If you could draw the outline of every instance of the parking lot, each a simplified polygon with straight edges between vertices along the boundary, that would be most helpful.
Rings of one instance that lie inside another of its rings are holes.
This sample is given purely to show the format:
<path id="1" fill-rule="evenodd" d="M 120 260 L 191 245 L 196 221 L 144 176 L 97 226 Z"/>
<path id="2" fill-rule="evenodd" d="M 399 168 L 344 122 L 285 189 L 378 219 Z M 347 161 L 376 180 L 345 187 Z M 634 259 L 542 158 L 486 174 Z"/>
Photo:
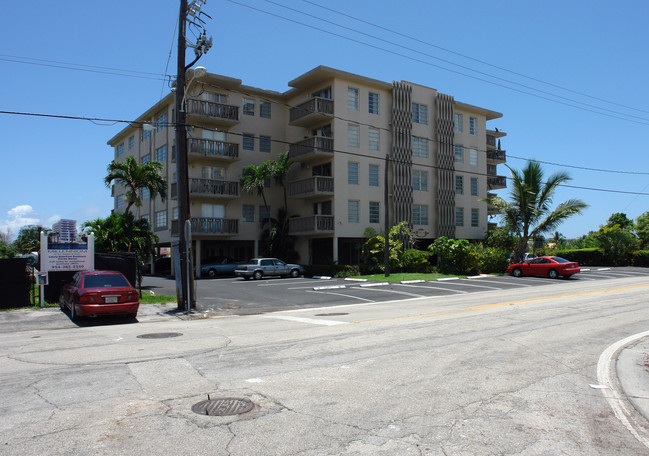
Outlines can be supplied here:
<path id="1" fill-rule="evenodd" d="M 549 285 L 560 285 L 569 290 L 573 282 L 580 281 L 605 280 L 628 277 L 649 277 L 649 269 L 628 267 L 591 267 L 582 269 L 581 273 L 567 279 L 552 279 L 541 277 L 481 276 L 441 279 L 433 281 L 375 282 L 333 278 L 267 278 L 257 281 L 228 277 L 196 280 L 197 306 L 199 311 L 211 316 L 257 314 L 275 311 L 313 308 L 354 304 L 467 294 L 485 291 L 521 289 L 521 295 L 534 295 L 533 287 Z M 154 277 L 144 277 L 143 288 L 162 294 L 175 295 L 175 282 L 169 279 Z"/>

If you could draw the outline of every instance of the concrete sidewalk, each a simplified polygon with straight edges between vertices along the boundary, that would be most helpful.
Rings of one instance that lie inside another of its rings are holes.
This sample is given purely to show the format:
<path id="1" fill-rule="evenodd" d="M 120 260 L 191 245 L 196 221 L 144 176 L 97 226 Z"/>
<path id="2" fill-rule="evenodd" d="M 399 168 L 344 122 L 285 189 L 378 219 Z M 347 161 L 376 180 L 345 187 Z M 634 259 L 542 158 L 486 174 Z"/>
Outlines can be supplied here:
<path id="1" fill-rule="evenodd" d="M 640 414 L 641 414 L 649 421 L 649 337 L 646 337 L 637 342 L 632 343 L 622 349 L 619 354 L 616 365 L 617 376 L 624 394 L 629 400 Z"/>

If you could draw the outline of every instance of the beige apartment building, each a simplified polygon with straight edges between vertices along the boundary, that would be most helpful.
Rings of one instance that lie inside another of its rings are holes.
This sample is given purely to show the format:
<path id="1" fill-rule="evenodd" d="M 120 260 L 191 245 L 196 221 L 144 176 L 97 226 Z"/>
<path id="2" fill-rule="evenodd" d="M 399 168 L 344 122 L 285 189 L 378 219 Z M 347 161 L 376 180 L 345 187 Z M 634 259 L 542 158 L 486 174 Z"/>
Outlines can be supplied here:
<path id="1" fill-rule="evenodd" d="M 406 81 L 389 83 L 326 67 L 320 66 L 287 83 L 292 88 L 282 93 L 243 85 L 241 80 L 210 73 L 194 80 L 189 72 L 185 109 L 187 120 L 190 212 L 195 259 L 197 266 L 211 257 L 228 256 L 241 261 L 259 254 L 262 221 L 267 217 L 262 197 L 240 190 L 243 167 L 275 158 L 285 151 L 294 163 L 287 176 L 289 228 L 302 264 L 357 264 L 366 227 L 383 233 L 386 208 L 391 226 L 406 219 L 422 246 L 441 236 L 479 240 L 487 234 L 488 208 L 482 200 L 491 190 L 506 188 L 506 177 L 497 175 L 497 165 L 507 160 L 498 140 L 506 133 L 488 129 L 487 122 L 503 116 L 497 112 L 460 102 L 431 88 Z M 178 238 L 178 222 L 174 117 L 174 93 L 170 93 L 107 142 L 113 147 L 115 161 L 132 155 L 142 163 L 153 160 L 163 163 L 170 194 L 166 201 L 143 194 L 143 206 L 131 208 L 135 216 L 148 218 L 163 248 Z M 284 188 L 268 180 L 265 193 L 273 219 L 284 205 Z M 124 188 L 116 184 L 113 189 L 116 211 L 124 210 Z M 388 196 L 387 208 L 385 202 L 386 184 Z"/>

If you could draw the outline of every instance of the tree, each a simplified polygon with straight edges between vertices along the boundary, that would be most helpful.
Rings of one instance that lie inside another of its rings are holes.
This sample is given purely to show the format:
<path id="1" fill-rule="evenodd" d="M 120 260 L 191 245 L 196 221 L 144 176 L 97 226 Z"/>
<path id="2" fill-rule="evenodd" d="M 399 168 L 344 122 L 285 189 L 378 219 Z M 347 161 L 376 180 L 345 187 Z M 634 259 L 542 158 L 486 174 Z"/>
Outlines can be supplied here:
<path id="1" fill-rule="evenodd" d="M 128 156 L 125 162 L 112 161 L 107 168 L 108 173 L 104 180 L 107 187 L 114 181 L 123 185 L 127 188 L 125 199 L 128 203 L 125 213 L 129 213 L 130 209 L 133 204 L 140 207 L 142 203 L 140 195 L 140 191 L 144 189 L 148 189 L 152 198 L 159 194 L 164 202 L 167 196 L 167 183 L 160 173 L 163 168 L 162 164 L 158 162 L 150 162 L 139 165 L 134 157 Z"/>
<path id="2" fill-rule="evenodd" d="M 611 226 L 609 224 L 602 226 L 595 236 L 600 248 L 604 251 L 605 256 L 615 265 L 622 265 L 627 264 L 630 253 L 637 248 L 639 244 L 638 240 L 634 234 L 628 231 L 623 230 L 617 223 Z"/>
<path id="3" fill-rule="evenodd" d="M 649 211 L 640 215 L 636 220 L 636 233 L 640 241 L 642 249 L 649 249 Z"/>
<path id="4" fill-rule="evenodd" d="M 252 194 L 256 193 L 258 195 L 262 197 L 266 211 L 266 213 L 270 218 L 269 209 L 264 192 L 265 186 L 265 181 L 270 177 L 269 162 L 264 162 L 259 165 L 250 164 L 243 168 L 241 182 L 242 190 Z M 263 224 L 265 220 L 259 220 Z"/>
<path id="5" fill-rule="evenodd" d="M 555 231 L 553 237 L 555 245 L 555 249 L 557 247 L 565 244 L 566 240 L 565 236 L 562 235 L 559 231 Z"/>
<path id="6" fill-rule="evenodd" d="M 29 225 L 21 228 L 15 241 L 14 242 L 14 247 L 18 253 L 23 254 L 40 251 L 40 234 L 44 229 L 44 227 L 39 225 Z"/>
<path id="7" fill-rule="evenodd" d="M 285 184 L 286 177 L 288 172 L 290 168 L 293 164 L 293 162 L 289 160 L 289 154 L 290 153 L 286 152 L 279 155 L 276 160 L 269 163 L 268 167 L 269 175 L 274 178 L 277 184 L 283 186 L 284 200 L 284 208 L 288 213 L 287 198 L 287 192 Z"/>
<path id="8" fill-rule="evenodd" d="M 154 251 L 154 247 L 159 241 L 158 236 L 151 231 L 151 227 L 148 221 L 142 218 L 136 220 L 132 213 L 127 212 L 123 214 L 113 213 L 104 219 L 100 218 L 85 222 L 82 226 L 86 234 L 95 233 L 95 252 L 136 252 L 139 264 L 138 273 L 138 279 L 141 283 L 141 271 L 145 261 Z"/>
<path id="9" fill-rule="evenodd" d="M 559 185 L 570 180 L 567 173 L 559 172 L 552 175 L 545 182 L 543 171 L 539 163 L 531 160 L 521 172 L 509 168 L 512 175 L 511 202 L 507 202 L 499 197 L 494 197 L 483 199 L 490 205 L 494 207 L 498 214 L 502 215 L 506 224 L 515 232 L 518 238 L 518 243 L 514 253 L 513 261 L 521 261 L 527 248 L 528 241 L 554 229 L 565 220 L 571 216 L 579 213 L 588 206 L 579 199 L 571 199 L 558 205 L 554 210 L 550 210 L 554 193 Z"/>
<path id="10" fill-rule="evenodd" d="M 0 232 L 0 258 L 13 258 L 16 254 L 15 248 L 10 241 L 10 236 L 9 232 Z"/>
<path id="11" fill-rule="evenodd" d="M 634 226 L 633 220 L 629 219 L 625 213 L 613 213 L 609 218 L 607 222 L 607 227 L 612 227 L 615 225 L 619 225 L 620 229 L 627 231 L 632 230 Z"/>
<path id="12" fill-rule="evenodd" d="M 272 219 L 268 229 L 264 230 L 261 237 L 261 246 L 266 256 L 281 258 L 288 262 L 295 262 L 299 260 L 299 255 L 295 250 L 295 238 L 289 234 L 289 220 L 285 209 L 278 209 L 278 219 Z"/>

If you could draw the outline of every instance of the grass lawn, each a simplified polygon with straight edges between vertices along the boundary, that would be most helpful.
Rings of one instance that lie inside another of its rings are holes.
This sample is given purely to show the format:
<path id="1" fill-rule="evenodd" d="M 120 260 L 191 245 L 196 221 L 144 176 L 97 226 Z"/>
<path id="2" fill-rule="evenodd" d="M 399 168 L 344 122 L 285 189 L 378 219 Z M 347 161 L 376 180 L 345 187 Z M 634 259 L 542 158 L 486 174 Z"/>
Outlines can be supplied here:
<path id="1" fill-rule="evenodd" d="M 397 282 L 415 280 L 421 280 L 432 281 L 440 278 L 457 277 L 464 278 L 468 276 L 458 275 L 449 275 L 433 273 L 391 273 L 387 278 L 384 273 L 380 274 L 358 276 L 349 277 L 351 278 L 366 279 L 370 281 L 387 282 Z"/>
<path id="2" fill-rule="evenodd" d="M 176 296 L 172 296 L 159 294 L 154 294 L 148 291 L 143 291 L 140 300 L 140 304 L 162 304 L 172 302 L 176 304 L 177 300 Z"/>

